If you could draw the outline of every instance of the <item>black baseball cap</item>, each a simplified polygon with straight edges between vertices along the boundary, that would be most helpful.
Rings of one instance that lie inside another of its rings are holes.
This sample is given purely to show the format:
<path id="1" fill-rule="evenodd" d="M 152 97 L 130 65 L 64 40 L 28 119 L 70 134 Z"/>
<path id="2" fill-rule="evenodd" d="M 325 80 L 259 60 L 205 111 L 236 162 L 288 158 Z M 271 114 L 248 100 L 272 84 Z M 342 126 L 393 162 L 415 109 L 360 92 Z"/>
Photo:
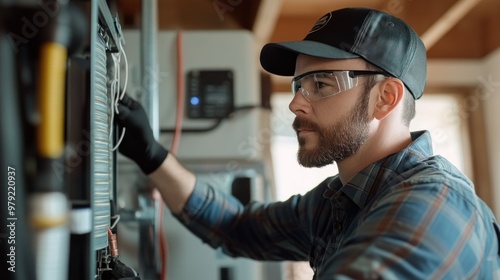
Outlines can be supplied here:
<path id="1" fill-rule="evenodd" d="M 426 50 L 424 44 L 414 30 L 402 20 L 384 12 L 367 8 L 346 8 L 331 12 L 321 17 L 302 41 L 291 41 L 266 44 L 261 50 L 260 61 L 263 68 L 270 73 L 283 76 L 293 76 L 295 71 L 295 65 L 298 54 L 303 54 L 316 57 L 335 59 L 348 59 L 360 57 L 385 71 L 391 76 L 398 78 L 404 83 L 415 99 L 419 99 L 422 95 L 426 84 Z"/>

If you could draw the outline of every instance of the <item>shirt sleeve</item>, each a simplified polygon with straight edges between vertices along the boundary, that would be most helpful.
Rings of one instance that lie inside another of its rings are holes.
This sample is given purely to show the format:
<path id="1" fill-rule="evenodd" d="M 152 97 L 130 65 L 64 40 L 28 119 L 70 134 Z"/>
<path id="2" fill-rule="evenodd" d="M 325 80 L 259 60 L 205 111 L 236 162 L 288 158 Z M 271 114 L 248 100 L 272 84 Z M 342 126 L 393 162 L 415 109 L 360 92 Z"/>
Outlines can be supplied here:
<path id="1" fill-rule="evenodd" d="M 498 247 L 497 241 L 487 239 L 496 234 L 491 234 L 492 226 L 490 219 L 484 217 L 480 206 L 471 191 L 469 197 L 443 184 L 434 183 L 408 186 L 401 185 L 399 189 L 393 189 L 370 207 L 366 209 L 365 216 L 358 221 L 359 227 L 346 240 L 344 245 L 338 253 L 325 259 L 321 270 L 317 272 L 317 280 L 333 279 L 477 279 L 480 265 L 488 261 L 496 264 L 498 257 L 491 247 Z"/>
<path id="2" fill-rule="evenodd" d="M 311 194 L 304 196 L 296 195 L 283 202 L 266 203 L 252 202 L 245 207 L 235 198 L 201 181 L 197 181 L 194 191 L 181 212 L 174 216 L 192 232 L 213 248 L 221 247 L 225 253 L 231 256 L 239 256 L 262 260 L 307 260 L 311 242 L 310 223 L 311 215 L 306 213 L 309 206 L 313 203 L 310 199 L 315 196 Z"/>

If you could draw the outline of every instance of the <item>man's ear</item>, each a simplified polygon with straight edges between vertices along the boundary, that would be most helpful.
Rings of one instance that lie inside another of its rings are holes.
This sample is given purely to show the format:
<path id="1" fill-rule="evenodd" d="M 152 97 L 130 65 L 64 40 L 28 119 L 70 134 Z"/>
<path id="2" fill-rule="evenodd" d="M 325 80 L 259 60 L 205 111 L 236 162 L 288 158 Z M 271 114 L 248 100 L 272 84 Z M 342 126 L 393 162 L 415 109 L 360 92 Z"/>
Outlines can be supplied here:
<path id="1" fill-rule="evenodd" d="M 388 78 L 383 81 L 379 83 L 379 92 L 375 104 L 374 113 L 374 117 L 380 120 L 384 118 L 392 112 L 403 99 L 404 91 L 404 84 L 399 79 L 393 78 Z"/>

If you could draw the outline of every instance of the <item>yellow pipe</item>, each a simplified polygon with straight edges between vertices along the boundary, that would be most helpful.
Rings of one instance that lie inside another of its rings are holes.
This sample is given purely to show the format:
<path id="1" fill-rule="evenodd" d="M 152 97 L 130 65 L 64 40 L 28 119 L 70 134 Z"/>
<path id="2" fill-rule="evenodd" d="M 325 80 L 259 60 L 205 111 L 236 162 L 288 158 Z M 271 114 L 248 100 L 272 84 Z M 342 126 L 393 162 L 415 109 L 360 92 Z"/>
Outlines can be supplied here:
<path id="1" fill-rule="evenodd" d="M 68 221 L 68 217 L 64 216 L 56 218 L 32 218 L 30 221 L 30 225 L 34 228 L 41 230 L 42 229 L 46 229 L 61 226 L 66 226 Z"/>
<path id="2" fill-rule="evenodd" d="M 50 158 L 57 158 L 63 154 L 64 146 L 64 120 L 66 72 L 67 62 L 67 50 L 63 45 L 52 42 L 48 42 L 41 45 L 40 56 L 38 88 L 38 99 L 37 101 L 40 120 L 37 131 L 37 151 L 39 156 Z"/>

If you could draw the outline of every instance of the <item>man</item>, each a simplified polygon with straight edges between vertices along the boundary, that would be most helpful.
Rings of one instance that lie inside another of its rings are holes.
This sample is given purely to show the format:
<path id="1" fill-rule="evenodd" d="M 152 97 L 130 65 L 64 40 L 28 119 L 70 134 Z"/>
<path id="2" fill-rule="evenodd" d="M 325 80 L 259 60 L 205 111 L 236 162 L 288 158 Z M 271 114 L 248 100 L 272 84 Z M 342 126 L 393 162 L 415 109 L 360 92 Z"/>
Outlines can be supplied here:
<path id="1" fill-rule="evenodd" d="M 320 18 L 303 41 L 267 44 L 261 51 L 261 65 L 273 74 L 294 76 L 292 83 L 293 98 L 289 107 L 296 116 L 293 126 L 299 141 L 298 161 L 306 167 L 318 167 L 337 162 L 339 174 L 328 178 L 306 194 L 293 196 L 286 201 L 267 204 L 253 203 L 245 208 L 235 199 L 200 181 L 154 140 L 142 107 L 128 97 L 122 100 L 118 122 L 128 129 L 119 151 L 135 161 L 156 185 L 167 205 L 180 221 L 212 247 L 221 247 L 230 255 L 265 260 L 308 260 L 315 273 L 315 279 L 500 279 L 499 234 L 497 223 L 491 211 L 474 193 L 473 184 L 444 158 L 432 155 L 430 134 L 426 131 L 409 132 L 409 124 L 414 115 L 414 101 L 423 95 L 426 78 L 426 57 L 424 45 L 414 31 L 404 22 L 385 13 L 370 9 L 354 8 L 334 11 Z"/>

